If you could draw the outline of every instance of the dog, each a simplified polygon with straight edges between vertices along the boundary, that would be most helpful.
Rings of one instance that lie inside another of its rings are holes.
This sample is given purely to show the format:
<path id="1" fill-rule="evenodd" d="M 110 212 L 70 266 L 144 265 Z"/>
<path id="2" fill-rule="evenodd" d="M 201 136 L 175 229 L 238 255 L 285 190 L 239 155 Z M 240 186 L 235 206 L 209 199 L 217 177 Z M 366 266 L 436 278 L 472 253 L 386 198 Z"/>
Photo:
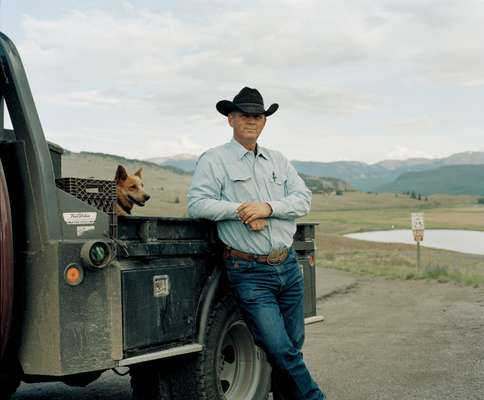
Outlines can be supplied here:
<path id="1" fill-rule="evenodd" d="M 142 207 L 144 206 L 146 201 L 150 200 L 150 195 L 145 192 L 142 176 L 142 172 L 143 168 L 138 169 L 133 175 L 128 175 L 126 170 L 122 165 L 118 165 L 115 176 L 116 188 L 117 195 L 116 212 L 117 216 L 126 216 L 131 214 L 132 208 L 136 205 Z"/>

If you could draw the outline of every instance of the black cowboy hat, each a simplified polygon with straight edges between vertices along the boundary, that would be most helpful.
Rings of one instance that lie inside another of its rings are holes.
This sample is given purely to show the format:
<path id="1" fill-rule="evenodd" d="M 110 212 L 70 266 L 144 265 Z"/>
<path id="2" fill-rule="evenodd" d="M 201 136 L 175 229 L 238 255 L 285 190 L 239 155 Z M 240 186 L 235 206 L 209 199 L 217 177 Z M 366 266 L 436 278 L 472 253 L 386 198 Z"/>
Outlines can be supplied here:
<path id="1" fill-rule="evenodd" d="M 256 89 L 245 87 L 234 97 L 233 101 L 225 100 L 219 101 L 216 105 L 217 110 L 222 114 L 226 116 L 232 112 L 237 111 L 249 114 L 264 114 L 265 116 L 269 116 L 276 112 L 279 106 L 278 104 L 272 104 L 266 111 L 264 108 L 264 104 L 263 99 L 259 91 Z"/>

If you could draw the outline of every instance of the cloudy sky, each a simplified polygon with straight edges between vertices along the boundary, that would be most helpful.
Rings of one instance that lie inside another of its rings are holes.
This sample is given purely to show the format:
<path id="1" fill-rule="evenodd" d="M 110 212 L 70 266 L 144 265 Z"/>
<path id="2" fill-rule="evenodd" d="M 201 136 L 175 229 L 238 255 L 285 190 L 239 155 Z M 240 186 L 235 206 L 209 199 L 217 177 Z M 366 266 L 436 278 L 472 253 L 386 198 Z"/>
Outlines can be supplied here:
<path id="1" fill-rule="evenodd" d="M 463 151 L 484 151 L 484 23 L 484 0 L 251 0 L 189 0 L 179 1 L 157 0 L 22 0 L 0 0 L 0 27 L 19 47 L 47 138 L 68 149 L 107 152 L 134 158 L 145 158 L 186 153 L 198 154 L 229 139 L 231 134 L 224 117 L 214 109 L 219 99 L 231 99 L 244 86 L 256 87 L 262 92 L 267 106 L 274 101 L 280 104 L 280 110 L 270 118 L 260 141 L 263 145 L 280 150 L 291 159 L 324 161 L 351 160 L 374 162 L 385 159 L 417 157 L 440 157 Z"/>

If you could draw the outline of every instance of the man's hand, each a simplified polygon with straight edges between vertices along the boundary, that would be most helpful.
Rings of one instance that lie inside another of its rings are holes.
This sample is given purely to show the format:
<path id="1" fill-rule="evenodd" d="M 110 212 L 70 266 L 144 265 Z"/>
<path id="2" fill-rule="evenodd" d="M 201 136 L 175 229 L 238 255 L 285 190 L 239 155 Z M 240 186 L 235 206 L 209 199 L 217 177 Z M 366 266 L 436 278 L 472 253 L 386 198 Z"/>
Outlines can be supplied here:
<path id="1" fill-rule="evenodd" d="M 244 223 L 249 224 L 254 221 L 259 219 L 263 219 L 269 217 L 272 213 L 272 209 L 268 203 L 250 202 L 245 202 L 238 207 L 236 211 L 239 217 Z"/>
<path id="2" fill-rule="evenodd" d="M 257 219 L 248 224 L 250 229 L 253 231 L 260 231 L 264 229 L 268 224 L 267 220 L 265 219 Z"/>

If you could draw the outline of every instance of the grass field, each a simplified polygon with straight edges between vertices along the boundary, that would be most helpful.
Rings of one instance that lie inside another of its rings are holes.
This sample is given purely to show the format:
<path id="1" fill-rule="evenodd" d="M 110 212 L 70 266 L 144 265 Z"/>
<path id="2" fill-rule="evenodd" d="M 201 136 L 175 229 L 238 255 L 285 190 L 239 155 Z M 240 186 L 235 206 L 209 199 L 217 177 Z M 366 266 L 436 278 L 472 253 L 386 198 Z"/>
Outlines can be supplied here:
<path id="1" fill-rule="evenodd" d="M 455 196 L 439 195 L 429 196 L 428 200 L 415 200 L 402 195 L 386 194 L 372 194 L 356 192 L 337 196 L 314 195 L 313 200 L 312 212 L 305 218 L 319 222 L 316 241 L 317 245 L 318 265 L 331 268 L 378 276 L 407 279 L 435 279 L 442 282 L 452 281 L 473 286 L 484 284 L 484 257 L 422 247 L 421 258 L 421 271 L 416 271 L 416 245 L 378 243 L 351 239 L 342 236 L 347 233 L 391 229 L 410 229 L 411 212 L 424 212 L 426 229 L 461 229 L 484 230 L 484 207 L 477 205 L 477 198 L 473 196 Z"/>
<path id="2" fill-rule="evenodd" d="M 484 285 L 484 256 L 476 256 L 448 251 L 423 248 L 421 256 L 423 271 L 416 271 L 416 248 L 411 245 L 377 243 L 350 239 L 342 236 L 347 233 L 391 229 L 410 229 L 410 216 L 412 212 L 424 212 L 426 229 L 461 229 L 484 230 L 484 206 L 477 205 L 477 196 L 460 196 L 438 195 L 429 196 L 427 200 L 416 200 L 404 195 L 347 192 L 342 196 L 317 194 L 313 196 L 312 212 L 303 219 L 319 222 L 316 240 L 319 266 L 393 278 L 414 279 L 435 279 L 443 282 L 452 281 L 470 285 Z M 142 165 L 144 169 L 145 187 L 152 197 L 144 208 L 135 207 L 133 215 L 166 216 L 186 216 L 186 192 L 191 180 L 190 176 L 177 174 L 171 171 L 146 163 L 130 161 L 123 163 L 131 174 Z M 63 176 L 93 177 L 101 179 L 113 179 L 119 160 L 108 156 L 70 153 L 63 157 Z"/>

